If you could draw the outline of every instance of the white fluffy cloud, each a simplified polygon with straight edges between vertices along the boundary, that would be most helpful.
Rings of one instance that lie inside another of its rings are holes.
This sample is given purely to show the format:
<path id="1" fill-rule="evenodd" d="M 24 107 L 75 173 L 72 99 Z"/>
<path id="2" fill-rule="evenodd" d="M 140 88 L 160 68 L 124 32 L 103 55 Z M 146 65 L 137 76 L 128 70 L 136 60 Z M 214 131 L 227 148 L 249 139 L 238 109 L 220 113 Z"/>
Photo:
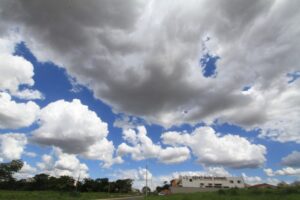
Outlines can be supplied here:
<path id="1" fill-rule="evenodd" d="M 300 167 L 300 152 L 296 151 L 293 151 L 292 153 L 283 158 L 282 159 L 282 164 L 286 166 L 295 167 Z"/>
<path id="2" fill-rule="evenodd" d="M 158 185 L 162 183 L 157 184 L 153 182 L 155 182 L 155 178 L 150 171 L 144 168 L 138 168 L 140 169 L 135 169 L 119 170 L 115 172 L 112 174 L 112 178 L 117 179 L 132 179 L 133 181 L 133 188 L 136 188 L 141 190 L 145 185 L 146 183 L 146 178 L 147 176 L 148 183 L 148 187 L 149 187 L 153 190 Z"/>
<path id="3" fill-rule="evenodd" d="M 245 182 L 246 183 L 251 185 L 258 184 L 262 183 L 262 178 L 258 176 L 248 176 L 244 173 L 242 173 L 242 176 Z"/>
<path id="4" fill-rule="evenodd" d="M 15 38 L 11 38 L 8 36 L 4 38 L 0 37 L 0 45 L 3 45 L 0 49 L 0 75 L 1 73 L 0 82 L 0 91 L 4 91 L 8 92 L 12 95 L 17 97 L 21 99 L 42 99 L 43 95 L 39 91 L 32 89 L 28 89 L 28 88 L 21 90 L 19 88 L 20 85 L 31 87 L 34 85 L 33 74 L 34 76 L 34 69 L 31 63 L 26 60 L 22 57 L 13 55 L 14 46 L 16 45 L 17 39 Z"/>
<path id="5" fill-rule="evenodd" d="M 34 84 L 34 80 L 32 78 L 34 74 L 32 64 L 23 58 L 22 57 L 10 55 L 0 54 L 0 71 L 1 75 L 0 84 L 0 88 L 5 90 L 5 89 L 9 91 L 14 92 L 18 91 L 19 87 L 19 85 L 24 84 L 31 86 Z"/>
<path id="6" fill-rule="evenodd" d="M 186 176 L 184 175 L 191 176 L 215 176 L 228 177 L 232 176 L 229 172 L 222 167 L 208 167 L 203 171 L 185 171 L 173 172 L 172 174 L 172 178 L 179 178 L 179 176 Z"/>
<path id="7" fill-rule="evenodd" d="M 273 184 L 271 185 L 276 185 L 281 182 L 281 181 L 275 178 L 270 178 L 262 179 L 261 177 L 257 176 L 248 176 L 244 173 L 242 173 L 242 176 L 245 182 L 246 183 L 252 185 L 264 183 Z"/>
<path id="8" fill-rule="evenodd" d="M 191 134 L 183 132 L 167 132 L 163 133 L 161 137 L 163 141 L 163 143 L 171 145 L 181 145 L 186 146 L 192 149 L 193 154 L 198 157 L 199 162 L 204 165 L 210 166 L 211 165 L 219 165 L 226 166 L 234 168 L 253 168 L 258 167 L 263 165 L 265 161 L 266 148 L 262 145 L 256 144 L 252 144 L 246 139 L 237 135 L 233 135 L 229 134 L 224 136 L 218 136 L 216 132 L 212 128 L 208 127 L 201 127 L 194 130 Z"/>
<path id="9" fill-rule="evenodd" d="M 31 101 L 24 103 L 18 103 L 11 99 L 11 97 L 8 93 L 2 92 L 0 92 L 0 129 L 18 129 L 18 128 L 30 126 L 36 119 L 39 112 L 39 106 L 35 103 Z"/>
<path id="10" fill-rule="evenodd" d="M 5 134 L 0 134 L 0 161 L 7 160 L 20 159 L 22 154 L 23 154 L 25 147 L 27 143 L 27 139 L 25 135 L 26 134 L 16 133 L 7 133 Z"/>
<path id="11" fill-rule="evenodd" d="M 62 152 L 73 154 L 79 154 L 82 156 L 89 158 L 103 161 L 105 166 L 109 166 L 114 163 L 120 163 L 122 158 L 113 158 L 114 148 L 112 142 L 108 141 L 106 138 L 108 134 L 107 124 L 100 119 L 95 112 L 89 110 L 87 106 L 83 105 L 79 100 L 75 99 L 71 102 L 69 102 L 62 100 L 57 101 L 49 104 L 41 110 L 39 117 L 39 128 L 34 131 L 31 140 L 38 144 L 58 147 L 64 151 Z"/>
<path id="12" fill-rule="evenodd" d="M 264 170 L 266 174 L 266 175 L 271 176 L 296 176 L 300 177 L 300 168 L 286 167 L 283 168 L 278 170 L 274 170 L 270 168 L 264 169 Z"/>
<path id="13" fill-rule="evenodd" d="M 89 147 L 87 151 L 82 154 L 85 158 L 104 161 L 103 162 L 102 167 L 107 168 L 114 164 L 118 164 L 123 162 L 122 158 L 120 156 L 114 157 L 114 151 L 115 149 L 113 144 L 112 141 L 109 141 L 105 138 L 98 142 L 97 142 Z"/>
<path id="14" fill-rule="evenodd" d="M 285 78 L 287 74 L 299 72 L 299 37 L 300 29 L 297 25 L 300 17 L 298 9 L 300 2 L 255 0 L 254 2 L 229 0 L 225 3 L 217 0 L 159 1 L 124 1 L 117 3 L 113 1 L 91 1 L 87 2 L 73 1 L 71 5 L 67 2 L 59 1 L 50 2 L 10 0 L 1 2 L 1 19 L 0 30 L 7 30 L 7 27 L 17 27 L 22 38 L 40 60 L 50 60 L 65 67 L 70 75 L 75 77 L 78 82 L 87 86 L 94 92 L 95 96 L 113 107 L 114 111 L 142 117 L 149 121 L 167 126 L 178 125 L 184 123 L 197 123 L 201 121 L 211 123 L 218 119 L 223 122 L 233 123 L 248 128 L 262 128 L 262 135 L 280 141 L 299 141 L 299 107 L 296 102 L 299 102 L 299 80 L 289 83 Z M 199 61 L 206 53 L 220 57 L 217 63 L 215 77 L 204 77 Z M 256 91 L 246 94 L 241 90 L 247 85 Z M 10 12 L 10 8 L 14 8 L 14 12 Z"/>
<path id="15" fill-rule="evenodd" d="M 75 155 L 64 153 L 59 149 L 55 148 L 53 152 L 53 155 L 48 155 L 46 154 L 42 156 L 42 162 L 39 162 L 37 165 L 41 173 L 44 173 L 57 177 L 65 175 L 70 176 L 77 180 L 79 178 L 81 179 L 89 177 L 88 170 L 89 170 L 87 165 L 83 163 L 81 163 L 79 159 Z"/>
<path id="16" fill-rule="evenodd" d="M 11 95 L 19 98 L 27 100 L 32 99 L 39 99 L 43 97 L 43 96 L 39 91 L 27 88 L 22 90 L 19 89 L 20 85 L 29 87 L 33 86 L 34 82 L 33 77 L 34 73 L 32 64 L 23 58 L 18 56 L 12 55 L 14 50 L 15 45 L 17 41 L 17 38 L 10 36 L 6 36 L 6 38 L 2 38 L 0 34 L 0 37 L 0 81 L 0 129 L 17 129 L 23 127 L 30 126 L 35 120 L 37 114 L 39 110 L 39 106 L 31 101 L 24 103 L 18 103 L 11 99 Z"/>
<path id="17" fill-rule="evenodd" d="M 127 154 L 131 154 L 132 159 L 137 160 L 141 160 L 151 158 L 157 158 L 160 162 L 168 164 L 175 163 L 179 163 L 185 161 L 190 158 L 190 150 L 186 147 L 169 147 L 163 148 L 158 144 L 154 144 L 151 139 L 147 135 L 147 129 L 143 126 L 139 126 L 136 130 L 132 129 L 125 129 L 123 132 L 123 139 L 132 145 L 130 145 L 123 143 L 118 146 L 117 152 L 120 157 Z"/>
<path id="18" fill-rule="evenodd" d="M 266 175 L 271 177 L 276 176 L 295 176 L 300 178 L 300 160 L 299 162 L 300 157 L 300 153 L 298 151 L 294 151 L 288 155 L 287 156 L 282 158 L 281 163 L 281 164 L 285 166 L 281 169 L 276 170 L 269 168 L 264 169 L 264 171 Z"/>
<path id="19" fill-rule="evenodd" d="M 25 161 L 23 166 L 20 171 L 16 172 L 18 173 L 13 174 L 14 178 L 19 179 L 25 179 L 33 177 L 37 172 L 38 170 L 34 167 L 33 167 L 30 165 Z"/>

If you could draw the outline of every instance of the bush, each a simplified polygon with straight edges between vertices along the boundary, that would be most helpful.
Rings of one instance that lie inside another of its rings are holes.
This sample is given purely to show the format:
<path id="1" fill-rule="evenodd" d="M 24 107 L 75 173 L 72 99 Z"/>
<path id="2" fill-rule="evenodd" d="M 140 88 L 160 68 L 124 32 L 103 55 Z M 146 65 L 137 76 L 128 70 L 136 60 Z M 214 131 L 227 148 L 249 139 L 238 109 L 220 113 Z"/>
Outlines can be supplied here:
<path id="1" fill-rule="evenodd" d="M 236 188 L 232 188 L 228 190 L 228 192 L 229 194 L 234 196 L 237 195 L 238 195 L 238 189 Z"/>
<path id="2" fill-rule="evenodd" d="M 220 189 L 219 191 L 218 189 L 218 194 L 221 195 L 225 195 L 226 193 L 224 190 Z"/>

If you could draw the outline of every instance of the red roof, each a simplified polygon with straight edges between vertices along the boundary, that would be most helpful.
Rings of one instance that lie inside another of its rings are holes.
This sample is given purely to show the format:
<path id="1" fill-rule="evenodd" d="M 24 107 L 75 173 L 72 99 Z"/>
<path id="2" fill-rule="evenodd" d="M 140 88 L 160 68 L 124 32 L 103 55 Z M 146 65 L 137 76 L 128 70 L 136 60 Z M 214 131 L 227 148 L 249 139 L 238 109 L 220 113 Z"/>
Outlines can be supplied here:
<path id="1" fill-rule="evenodd" d="M 264 183 L 260 184 L 258 184 L 250 186 L 249 188 L 275 188 L 276 186 L 270 184 Z"/>

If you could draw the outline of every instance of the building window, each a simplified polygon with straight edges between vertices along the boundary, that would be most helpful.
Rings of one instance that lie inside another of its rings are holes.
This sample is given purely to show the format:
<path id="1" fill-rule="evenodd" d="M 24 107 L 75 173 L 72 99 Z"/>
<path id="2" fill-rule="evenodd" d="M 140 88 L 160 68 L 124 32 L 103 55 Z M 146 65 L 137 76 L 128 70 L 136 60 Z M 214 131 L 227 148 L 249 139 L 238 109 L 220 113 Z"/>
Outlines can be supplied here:
<path id="1" fill-rule="evenodd" d="M 242 182 L 239 180 L 236 182 L 239 184 Z"/>
<path id="2" fill-rule="evenodd" d="M 192 179 L 189 179 L 190 182 L 192 182 Z"/>
<path id="3" fill-rule="evenodd" d="M 230 180 L 230 183 L 234 183 L 233 180 Z"/>

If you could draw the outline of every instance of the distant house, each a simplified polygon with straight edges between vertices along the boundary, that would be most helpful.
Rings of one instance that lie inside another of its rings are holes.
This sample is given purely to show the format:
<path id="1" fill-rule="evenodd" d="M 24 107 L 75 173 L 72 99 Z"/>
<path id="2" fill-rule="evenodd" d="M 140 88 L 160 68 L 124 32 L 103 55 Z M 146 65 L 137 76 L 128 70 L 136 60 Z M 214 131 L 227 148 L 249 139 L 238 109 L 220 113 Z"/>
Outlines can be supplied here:
<path id="1" fill-rule="evenodd" d="M 250 186 L 248 187 L 251 188 L 265 188 L 272 189 L 277 187 L 275 186 L 270 184 L 264 183 L 260 184 L 258 184 Z"/>
<path id="2" fill-rule="evenodd" d="M 160 195 L 167 195 L 171 194 L 171 191 L 168 189 L 163 189 L 162 191 L 157 194 Z"/>
<path id="3" fill-rule="evenodd" d="M 222 177 L 204 176 L 180 176 L 178 181 L 177 182 L 181 184 L 182 187 L 187 187 L 206 188 L 243 188 L 245 187 L 245 183 L 242 177 Z"/>
<path id="4" fill-rule="evenodd" d="M 211 191 L 215 191 L 220 189 L 231 188 L 243 188 L 245 187 L 245 183 L 242 177 L 223 177 L 203 176 L 180 176 L 179 179 L 175 179 L 171 181 L 171 185 L 170 189 L 172 193 L 185 193 L 198 192 Z"/>

